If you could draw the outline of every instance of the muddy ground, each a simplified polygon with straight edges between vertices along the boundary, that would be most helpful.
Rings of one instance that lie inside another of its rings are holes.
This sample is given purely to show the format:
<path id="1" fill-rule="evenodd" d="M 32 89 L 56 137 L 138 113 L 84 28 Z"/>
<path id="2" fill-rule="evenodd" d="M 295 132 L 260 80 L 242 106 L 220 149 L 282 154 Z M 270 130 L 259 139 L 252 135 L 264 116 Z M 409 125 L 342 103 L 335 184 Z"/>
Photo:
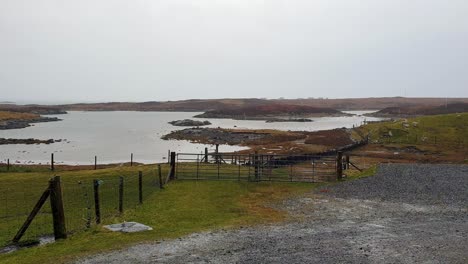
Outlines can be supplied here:
<path id="1" fill-rule="evenodd" d="M 139 245 L 123 250 L 83 259 L 77 263 L 468 263 L 468 194 L 468 167 L 461 165 L 381 165 L 376 176 L 324 187 L 305 196 L 285 201 L 275 207 L 289 212 L 291 216 L 290 221 L 269 226 L 260 226 L 195 234 L 179 239 Z"/>

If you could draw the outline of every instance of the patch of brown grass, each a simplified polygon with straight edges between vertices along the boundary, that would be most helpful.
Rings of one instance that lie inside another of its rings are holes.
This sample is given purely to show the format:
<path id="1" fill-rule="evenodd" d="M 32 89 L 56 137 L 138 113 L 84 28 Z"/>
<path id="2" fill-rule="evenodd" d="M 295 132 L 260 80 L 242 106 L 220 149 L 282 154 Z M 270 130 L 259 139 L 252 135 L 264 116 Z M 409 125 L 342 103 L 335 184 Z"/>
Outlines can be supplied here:
<path id="1" fill-rule="evenodd" d="M 5 111 L 0 111 L 0 121 L 17 120 L 23 120 L 30 119 L 34 119 L 39 117 L 40 116 L 36 114 L 26 113 L 13 112 Z"/>

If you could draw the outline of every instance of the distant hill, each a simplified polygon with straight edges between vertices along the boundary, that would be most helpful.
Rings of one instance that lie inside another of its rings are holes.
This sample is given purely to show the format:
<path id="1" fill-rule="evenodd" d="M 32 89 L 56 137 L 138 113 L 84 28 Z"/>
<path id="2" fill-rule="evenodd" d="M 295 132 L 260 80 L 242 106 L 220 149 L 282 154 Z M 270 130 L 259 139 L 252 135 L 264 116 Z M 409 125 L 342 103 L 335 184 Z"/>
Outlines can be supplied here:
<path id="1" fill-rule="evenodd" d="M 30 111 L 46 113 L 51 112 L 62 111 L 171 111 L 194 112 L 204 112 L 214 110 L 218 110 L 269 105 L 291 105 L 344 110 L 377 110 L 389 107 L 432 107 L 441 105 L 446 103 L 468 103 L 468 98 L 444 99 L 446 98 L 415 98 L 393 97 L 385 97 L 383 98 L 358 98 L 336 99 L 315 98 L 301 99 L 268 99 L 245 98 L 221 99 L 197 99 L 174 101 L 123 102 L 91 103 L 65 104 L 61 105 L 22 105 L 0 104 L 0 110 L 13 111 Z"/>
<path id="2" fill-rule="evenodd" d="M 128 102 L 95 103 L 93 104 L 78 104 L 60 105 L 60 107 L 66 110 L 99 111 L 186 111 L 203 112 L 211 110 L 220 110 L 228 108 L 243 107 L 276 104 L 308 106 L 319 108 L 328 108 L 342 110 L 377 110 L 389 107 L 426 106 L 438 106 L 446 103 L 446 99 L 448 103 L 455 103 L 457 102 L 468 103 L 468 98 L 444 99 L 446 98 L 415 98 L 393 97 L 384 97 L 382 98 L 357 98 L 335 99 L 314 98 L 304 99 L 268 99 L 245 98 L 221 99 L 196 99 L 176 101 L 156 102 L 156 101 L 136 103 Z"/>
<path id="3" fill-rule="evenodd" d="M 61 107 L 55 106 L 30 105 L 24 105 L 4 104 L 0 104 L 0 111 L 5 111 L 21 113 L 29 113 L 42 115 L 59 114 L 66 114 L 66 110 L 65 112 Z"/>
<path id="4" fill-rule="evenodd" d="M 425 107 L 418 106 L 402 107 L 389 107 L 381 110 L 370 115 L 374 116 L 396 116 L 394 117 L 403 116 L 414 116 L 431 115 L 446 114 L 457 113 L 468 112 L 468 103 L 451 103 L 451 104 L 435 106 Z"/>

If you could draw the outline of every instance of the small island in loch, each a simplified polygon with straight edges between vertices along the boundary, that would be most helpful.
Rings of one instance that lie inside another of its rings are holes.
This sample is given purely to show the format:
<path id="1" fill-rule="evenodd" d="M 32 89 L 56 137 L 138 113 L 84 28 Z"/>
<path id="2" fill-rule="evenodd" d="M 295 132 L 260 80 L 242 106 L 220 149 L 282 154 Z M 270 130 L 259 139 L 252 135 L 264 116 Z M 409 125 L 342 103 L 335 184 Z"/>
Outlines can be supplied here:
<path id="1" fill-rule="evenodd" d="M 207 121 L 200 121 L 188 119 L 183 119 L 185 120 L 178 120 L 169 122 L 167 123 L 177 126 L 194 127 L 202 126 L 211 125 L 211 122 Z"/>

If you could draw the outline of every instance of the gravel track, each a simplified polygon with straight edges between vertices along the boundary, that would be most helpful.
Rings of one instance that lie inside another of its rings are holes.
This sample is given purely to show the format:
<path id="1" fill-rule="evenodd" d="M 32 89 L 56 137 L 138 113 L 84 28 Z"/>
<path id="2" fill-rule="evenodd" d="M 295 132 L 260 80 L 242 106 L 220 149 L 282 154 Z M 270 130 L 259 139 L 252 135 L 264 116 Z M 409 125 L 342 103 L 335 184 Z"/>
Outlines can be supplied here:
<path id="1" fill-rule="evenodd" d="M 95 256 L 81 260 L 77 263 L 468 263 L 468 188 L 468 167 L 453 165 L 381 165 L 376 176 L 325 187 L 321 191 L 312 193 L 303 197 L 286 201 L 278 206 L 291 214 L 293 220 L 275 225 L 244 228 L 235 230 L 222 230 L 195 234 L 179 239 L 139 245 L 123 250 Z"/>

